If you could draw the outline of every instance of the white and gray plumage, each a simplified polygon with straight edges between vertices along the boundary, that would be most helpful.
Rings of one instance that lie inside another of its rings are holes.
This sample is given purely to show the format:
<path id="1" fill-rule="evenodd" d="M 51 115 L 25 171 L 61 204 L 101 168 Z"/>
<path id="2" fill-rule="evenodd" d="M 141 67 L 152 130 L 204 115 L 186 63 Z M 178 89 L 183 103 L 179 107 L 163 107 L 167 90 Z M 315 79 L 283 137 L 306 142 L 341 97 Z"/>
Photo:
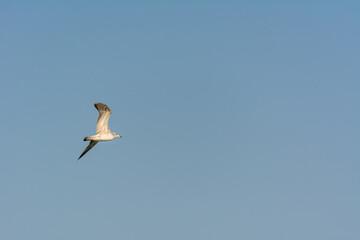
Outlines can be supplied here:
<path id="1" fill-rule="evenodd" d="M 96 134 L 92 136 L 85 137 L 83 141 L 90 141 L 89 145 L 88 145 L 84 151 L 80 156 L 78 160 L 83 156 L 100 141 L 108 141 L 112 140 L 117 137 L 121 138 L 122 136 L 119 135 L 110 131 L 108 126 L 108 122 L 111 112 L 110 108 L 106 105 L 102 103 L 96 103 L 94 104 L 95 108 L 99 111 L 99 116 L 97 121 L 96 130 Z"/>

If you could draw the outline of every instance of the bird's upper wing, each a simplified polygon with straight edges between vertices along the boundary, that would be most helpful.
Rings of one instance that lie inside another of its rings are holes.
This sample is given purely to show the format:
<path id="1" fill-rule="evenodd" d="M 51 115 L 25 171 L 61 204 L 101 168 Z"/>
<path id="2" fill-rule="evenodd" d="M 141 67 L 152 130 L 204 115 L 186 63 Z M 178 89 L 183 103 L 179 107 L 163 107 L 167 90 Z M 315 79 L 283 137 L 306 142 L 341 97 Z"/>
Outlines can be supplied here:
<path id="1" fill-rule="evenodd" d="M 108 122 L 111 112 L 110 108 L 106 105 L 102 103 L 96 103 L 94 104 L 95 108 L 99 111 L 99 116 L 97 121 L 96 130 L 96 134 L 101 133 L 105 133 L 110 132 L 108 125 Z"/>
<path id="2" fill-rule="evenodd" d="M 78 159 L 78 160 L 83 156 L 92 148 L 99 142 L 97 141 L 91 140 L 89 144 L 84 151 L 80 156 Z"/>

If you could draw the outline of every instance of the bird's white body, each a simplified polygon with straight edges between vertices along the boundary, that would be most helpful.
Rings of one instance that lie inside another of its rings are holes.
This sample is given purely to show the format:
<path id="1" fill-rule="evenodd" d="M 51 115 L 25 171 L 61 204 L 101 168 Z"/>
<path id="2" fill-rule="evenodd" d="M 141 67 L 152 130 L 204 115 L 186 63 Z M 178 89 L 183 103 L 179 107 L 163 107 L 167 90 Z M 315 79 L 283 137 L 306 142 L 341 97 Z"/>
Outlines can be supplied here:
<path id="1" fill-rule="evenodd" d="M 116 133 L 110 132 L 108 133 L 104 133 L 98 134 L 91 136 L 87 137 L 87 140 L 102 141 L 110 141 L 117 137 L 118 135 Z"/>

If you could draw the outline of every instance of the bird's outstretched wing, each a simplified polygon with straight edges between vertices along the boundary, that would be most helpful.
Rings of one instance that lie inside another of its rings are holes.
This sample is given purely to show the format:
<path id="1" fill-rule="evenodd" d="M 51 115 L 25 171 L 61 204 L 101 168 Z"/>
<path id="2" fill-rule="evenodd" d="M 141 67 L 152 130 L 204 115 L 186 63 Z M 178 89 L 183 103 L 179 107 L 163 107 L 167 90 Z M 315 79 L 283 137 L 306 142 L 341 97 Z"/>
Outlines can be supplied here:
<path id="1" fill-rule="evenodd" d="M 91 140 L 89 144 L 84 151 L 80 156 L 78 159 L 78 160 L 83 156 L 92 148 L 99 142 L 97 141 Z"/>
<path id="2" fill-rule="evenodd" d="M 97 121 L 96 130 L 96 134 L 101 133 L 106 133 L 110 132 L 108 125 L 108 122 L 111 112 L 110 108 L 106 105 L 102 103 L 96 103 L 94 104 L 95 108 L 99 111 L 99 116 Z"/>

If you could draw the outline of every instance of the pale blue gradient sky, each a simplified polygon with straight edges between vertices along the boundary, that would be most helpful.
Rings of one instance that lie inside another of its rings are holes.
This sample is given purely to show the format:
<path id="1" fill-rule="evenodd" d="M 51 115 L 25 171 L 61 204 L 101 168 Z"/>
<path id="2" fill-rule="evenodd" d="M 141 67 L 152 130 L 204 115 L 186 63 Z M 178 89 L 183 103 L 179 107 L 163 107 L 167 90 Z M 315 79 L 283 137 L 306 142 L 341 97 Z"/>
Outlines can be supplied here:
<path id="1" fill-rule="evenodd" d="M 41 1 L 26 3 L 2 1 L 0 5 L 0 88 L 1 111 L 0 210 L 0 239 L 13 240 L 23 239 L 52 240 L 74 239 L 193 240 L 243 239 L 252 240 L 299 240 L 360 239 L 360 67 L 360 4 L 356 1 L 343 1 L 331 5 L 325 1 L 308 1 L 302 3 L 233 1 L 195 1 L 176 2 L 154 1 L 150 3 L 123 1 L 71 1 L 52 3 Z M 99 144 L 80 160 L 76 160 L 87 144 L 82 141 L 83 137 L 94 133 L 97 114 L 93 102 L 105 102 L 112 110 L 110 129 L 125 137 L 111 142 Z"/>

